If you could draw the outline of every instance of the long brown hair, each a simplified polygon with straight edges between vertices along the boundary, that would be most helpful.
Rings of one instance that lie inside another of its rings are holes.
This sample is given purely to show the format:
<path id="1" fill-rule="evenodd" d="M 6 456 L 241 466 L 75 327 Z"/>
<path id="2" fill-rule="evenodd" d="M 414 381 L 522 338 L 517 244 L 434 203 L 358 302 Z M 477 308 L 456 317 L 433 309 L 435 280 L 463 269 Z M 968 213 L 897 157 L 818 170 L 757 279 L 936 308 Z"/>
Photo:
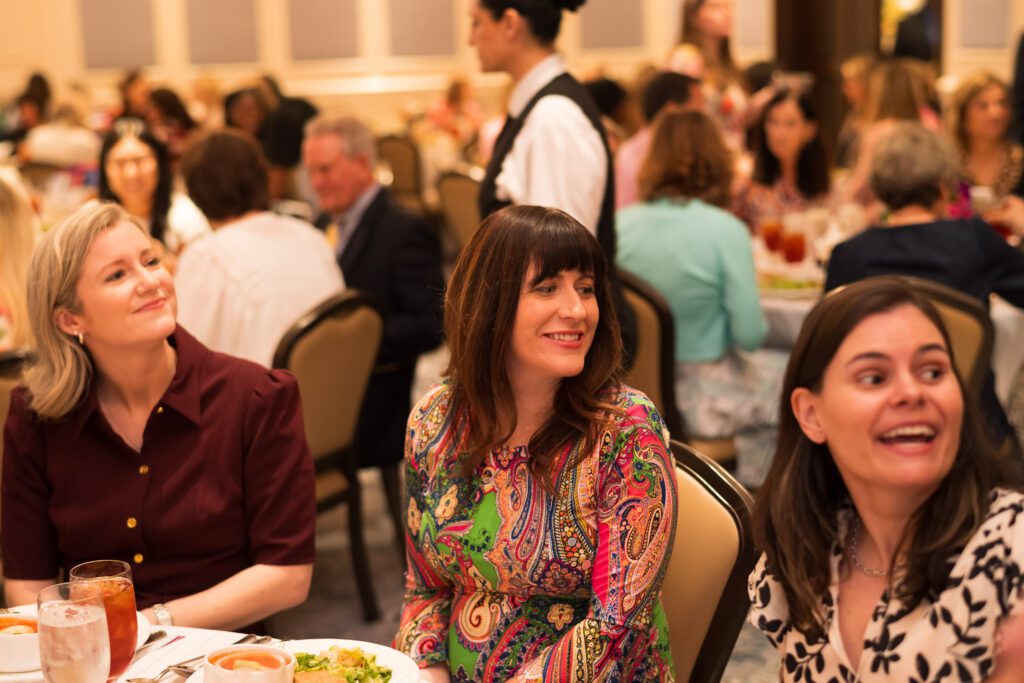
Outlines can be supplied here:
<path id="1" fill-rule="evenodd" d="M 644 202 L 663 197 L 686 199 L 696 198 L 721 208 L 729 207 L 731 199 L 731 186 L 733 175 L 733 161 L 732 154 L 722 139 L 719 127 L 704 114 L 696 111 L 665 110 L 656 119 L 649 151 L 638 175 L 639 195 Z"/>
<path id="2" fill-rule="evenodd" d="M 697 24 L 697 15 L 706 0 L 685 0 L 683 7 L 683 14 L 680 43 L 693 45 L 702 55 L 706 67 L 708 60 L 708 55 L 705 50 L 704 36 Z M 719 43 L 718 55 L 714 55 L 714 61 L 718 66 L 725 78 L 712 83 L 716 88 L 722 89 L 730 83 L 734 82 L 747 89 L 745 78 L 733 59 L 730 38 L 725 36 Z"/>
<path id="3" fill-rule="evenodd" d="M 827 445 L 814 443 L 803 433 L 789 405 L 793 390 L 803 387 L 819 393 L 827 369 L 840 345 L 864 318 L 908 304 L 918 309 L 938 328 L 950 350 L 949 334 L 933 304 L 899 277 L 885 276 L 867 279 L 832 292 L 815 307 L 805 321 L 792 352 L 783 382 L 777 446 L 768 475 L 754 503 L 753 526 L 756 545 L 766 554 L 768 567 L 784 588 L 792 626 L 813 640 L 823 637 L 825 626 L 820 608 L 822 597 L 827 594 L 830 578 L 829 551 L 838 540 L 837 511 L 850 497 Z M 992 487 L 1017 481 L 993 452 L 973 402 L 965 393 L 963 379 L 956 375 L 963 399 L 964 414 L 958 450 L 952 468 L 929 499 L 915 512 L 906 529 L 890 571 L 900 579 L 892 588 L 895 597 L 913 610 L 927 595 L 943 591 L 954 559 L 981 524 L 987 512 Z"/>
<path id="4" fill-rule="evenodd" d="M 512 206 L 494 213 L 486 219 L 462 251 L 452 272 L 445 302 L 444 326 L 451 359 L 445 374 L 450 384 L 453 423 L 462 435 L 463 464 L 467 473 L 476 468 L 490 450 L 499 446 L 513 434 L 516 424 L 515 401 L 506 366 L 511 350 L 510 340 L 526 272 L 531 264 L 536 266 L 535 284 L 569 269 L 593 275 L 600 316 L 582 373 L 562 380 L 555 397 L 553 415 L 529 440 L 530 471 L 549 491 L 553 486 L 552 463 L 558 452 L 572 441 L 583 439 L 582 455 L 593 448 L 600 426 L 607 423 L 615 409 L 601 397 L 605 389 L 617 386 L 622 351 L 620 333 L 609 283 L 604 252 L 594 236 L 572 217 L 559 210 L 533 206 Z"/>
<path id="5" fill-rule="evenodd" d="M 871 123 L 889 119 L 898 120 L 920 121 L 921 109 L 925 102 L 923 83 L 919 80 L 919 76 L 909 65 L 908 59 L 890 59 L 876 63 L 870 72 L 864 108 L 865 120 Z"/>

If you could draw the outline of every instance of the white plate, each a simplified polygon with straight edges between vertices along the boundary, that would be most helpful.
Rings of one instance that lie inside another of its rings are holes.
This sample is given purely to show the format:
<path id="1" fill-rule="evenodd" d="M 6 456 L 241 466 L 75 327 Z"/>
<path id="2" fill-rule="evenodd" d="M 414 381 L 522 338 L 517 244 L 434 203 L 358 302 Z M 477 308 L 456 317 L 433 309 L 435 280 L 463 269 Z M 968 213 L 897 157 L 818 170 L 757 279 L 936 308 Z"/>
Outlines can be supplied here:
<path id="1" fill-rule="evenodd" d="M 27 672 L 13 673 L 0 673 L 0 683 L 36 683 L 44 681 L 40 670 Z M 151 624 L 140 612 L 136 613 L 138 626 L 136 647 L 141 646 L 147 639 L 151 631 Z M 11 613 L 36 616 L 37 611 L 37 605 L 31 604 L 10 608 Z"/>
<path id="2" fill-rule="evenodd" d="M 285 641 L 281 646 L 284 650 L 293 654 L 302 653 L 318 654 L 334 646 L 342 648 L 359 648 L 370 654 L 375 655 L 378 664 L 390 668 L 392 672 L 391 683 L 417 683 L 420 679 L 420 670 L 414 661 L 406 655 L 388 647 L 372 643 L 353 640 L 331 639 L 308 639 L 304 640 Z M 204 679 L 202 669 L 187 679 L 187 683 L 202 683 Z"/>

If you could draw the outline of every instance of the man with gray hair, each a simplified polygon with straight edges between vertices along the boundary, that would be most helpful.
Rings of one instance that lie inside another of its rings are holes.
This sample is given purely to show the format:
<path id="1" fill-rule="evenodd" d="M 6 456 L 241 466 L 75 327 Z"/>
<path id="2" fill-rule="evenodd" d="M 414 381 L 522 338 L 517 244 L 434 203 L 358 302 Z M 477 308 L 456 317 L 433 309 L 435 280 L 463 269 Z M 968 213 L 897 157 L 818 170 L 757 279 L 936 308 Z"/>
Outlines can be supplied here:
<path id="1" fill-rule="evenodd" d="M 441 270 L 441 252 L 438 234 L 428 222 L 404 209 L 375 180 L 376 138 L 368 128 L 353 117 L 319 117 L 307 122 L 302 150 L 303 162 L 322 212 L 314 223 L 326 232 L 348 286 L 369 294 L 383 317 L 383 335 L 377 365 L 367 388 L 356 439 L 360 467 L 380 467 L 390 510 L 401 533 L 401 497 L 398 468 L 403 459 L 406 422 L 411 408 L 411 388 L 418 355 L 440 345 L 444 281 Z"/>

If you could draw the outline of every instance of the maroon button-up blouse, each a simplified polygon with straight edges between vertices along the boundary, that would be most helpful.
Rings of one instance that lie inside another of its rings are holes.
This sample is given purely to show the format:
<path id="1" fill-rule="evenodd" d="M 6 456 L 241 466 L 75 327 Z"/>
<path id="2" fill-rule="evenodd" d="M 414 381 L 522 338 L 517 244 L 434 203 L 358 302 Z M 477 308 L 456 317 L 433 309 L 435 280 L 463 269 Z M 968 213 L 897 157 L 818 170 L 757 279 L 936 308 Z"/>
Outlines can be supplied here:
<path id="1" fill-rule="evenodd" d="M 112 429 L 99 408 L 94 385 L 80 405 L 61 422 L 42 422 L 28 408 L 24 389 L 16 390 L 4 432 L 2 495 L 3 574 L 10 579 L 51 579 L 78 563 L 103 558 L 121 559 L 131 564 L 139 608 L 202 591 L 254 564 L 294 565 L 314 562 L 315 499 L 313 466 L 306 441 L 297 384 L 291 374 L 211 351 L 179 327 L 170 339 L 177 352 L 177 368 L 171 384 L 148 420 L 140 453 L 133 450 Z"/>

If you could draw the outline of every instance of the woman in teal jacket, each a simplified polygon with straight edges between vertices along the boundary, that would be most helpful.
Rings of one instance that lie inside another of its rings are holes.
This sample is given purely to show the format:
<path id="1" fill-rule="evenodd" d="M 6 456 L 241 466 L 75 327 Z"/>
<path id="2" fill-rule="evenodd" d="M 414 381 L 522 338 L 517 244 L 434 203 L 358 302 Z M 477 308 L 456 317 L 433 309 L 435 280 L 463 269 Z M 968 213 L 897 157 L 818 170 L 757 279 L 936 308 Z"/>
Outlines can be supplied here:
<path id="1" fill-rule="evenodd" d="M 767 330 L 757 288 L 749 231 L 743 223 L 722 207 L 729 206 L 733 161 L 715 124 L 700 112 L 665 112 L 657 122 L 648 157 L 642 167 L 639 182 L 642 201 L 617 213 L 617 265 L 642 277 L 668 300 L 675 322 L 676 396 L 690 438 L 735 438 L 739 463 L 739 477 L 744 483 L 758 485 L 767 467 L 767 459 L 774 445 L 778 392 L 786 354 L 759 349 Z"/>

